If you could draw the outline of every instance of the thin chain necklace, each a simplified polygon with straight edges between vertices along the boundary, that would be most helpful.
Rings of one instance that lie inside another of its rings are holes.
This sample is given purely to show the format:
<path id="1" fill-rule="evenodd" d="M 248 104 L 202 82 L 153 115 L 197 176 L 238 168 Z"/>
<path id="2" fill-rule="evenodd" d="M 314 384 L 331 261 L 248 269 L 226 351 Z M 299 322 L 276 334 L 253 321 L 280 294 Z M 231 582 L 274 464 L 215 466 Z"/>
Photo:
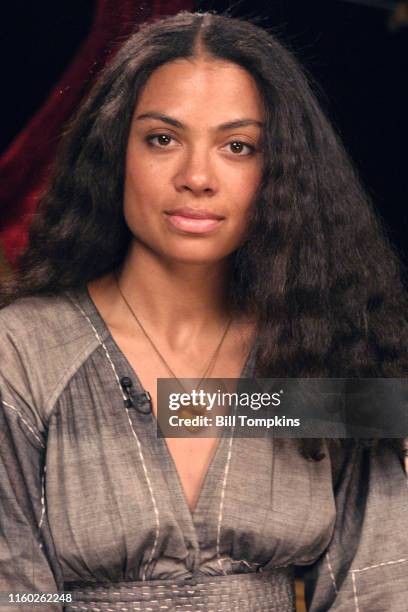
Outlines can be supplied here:
<path id="1" fill-rule="evenodd" d="M 186 391 L 179 378 L 174 372 L 149 335 L 126 298 L 121 289 L 117 275 L 114 274 L 115 281 L 120 295 L 137 324 L 155 352 L 172 376 L 177 382 L 184 392 Z M 232 322 L 232 316 L 228 321 L 221 338 L 215 350 L 212 355 L 206 368 L 197 386 L 200 388 L 201 384 L 213 367 Z M 201 404 L 198 406 L 192 404 L 188 406 L 183 406 L 180 412 L 180 416 L 184 415 L 188 417 L 199 416 L 205 412 L 206 406 Z M 202 429 L 203 427 L 189 426 L 186 428 L 192 431 L 197 431 Z"/>

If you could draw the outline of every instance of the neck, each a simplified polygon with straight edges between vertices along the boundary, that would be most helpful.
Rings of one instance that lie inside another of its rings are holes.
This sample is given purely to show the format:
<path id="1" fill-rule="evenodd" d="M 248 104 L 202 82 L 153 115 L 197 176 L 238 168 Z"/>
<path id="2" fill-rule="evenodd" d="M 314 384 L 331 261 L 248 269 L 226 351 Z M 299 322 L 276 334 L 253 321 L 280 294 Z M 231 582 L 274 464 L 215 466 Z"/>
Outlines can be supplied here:
<path id="1" fill-rule="evenodd" d="M 121 268 L 116 275 L 121 290 L 137 316 L 150 330 L 155 330 L 155 336 L 165 338 L 169 345 L 180 346 L 187 345 L 206 334 L 219 334 L 221 328 L 227 324 L 231 314 L 228 304 L 227 288 L 230 271 L 230 262 L 226 260 L 208 264 L 189 264 L 164 260 L 156 254 L 141 247 L 133 247 L 129 252 Z M 126 305 L 120 295 L 114 278 L 111 274 L 99 283 L 100 294 L 105 292 L 107 302 L 110 302 L 110 316 L 112 320 L 122 321 L 127 320 L 131 329 L 134 323 Z"/>

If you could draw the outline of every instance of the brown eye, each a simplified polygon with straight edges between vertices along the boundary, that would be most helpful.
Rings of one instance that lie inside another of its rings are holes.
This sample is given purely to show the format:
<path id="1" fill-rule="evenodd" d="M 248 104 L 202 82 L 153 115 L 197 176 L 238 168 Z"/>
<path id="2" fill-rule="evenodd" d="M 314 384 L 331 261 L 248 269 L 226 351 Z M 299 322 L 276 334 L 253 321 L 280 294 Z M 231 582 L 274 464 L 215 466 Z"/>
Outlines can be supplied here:
<path id="1" fill-rule="evenodd" d="M 158 144 L 163 145 L 167 145 L 170 143 L 171 139 L 169 136 L 165 135 L 159 135 L 158 134 L 157 139 Z"/>
<path id="2" fill-rule="evenodd" d="M 241 153 L 243 149 L 243 143 L 239 142 L 234 142 L 229 145 L 234 153 Z"/>
<path id="3" fill-rule="evenodd" d="M 227 146 L 231 149 L 229 150 L 236 155 L 243 156 L 250 155 L 255 152 L 255 147 L 241 141 L 233 141 L 227 144 Z"/>
<path id="4" fill-rule="evenodd" d="M 173 141 L 172 137 L 166 134 L 159 134 L 157 135 L 151 135 L 146 138 L 147 143 L 152 146 L 162 147 L 166 147 L 167 146 Z"/>

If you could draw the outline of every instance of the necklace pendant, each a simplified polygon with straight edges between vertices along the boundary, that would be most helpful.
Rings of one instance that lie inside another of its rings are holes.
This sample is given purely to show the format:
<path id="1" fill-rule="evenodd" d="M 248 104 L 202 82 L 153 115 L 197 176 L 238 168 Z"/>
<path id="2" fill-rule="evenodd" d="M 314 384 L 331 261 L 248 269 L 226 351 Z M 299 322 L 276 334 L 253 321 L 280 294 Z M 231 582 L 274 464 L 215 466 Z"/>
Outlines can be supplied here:
<path id="1" fill-rule="evenodd" d="M 199 405 L 191 403 L 184 405 L 180 408 L 179 413 L 180 418 L 184 419 L 183 425 L 185 429 L 186 429 L 192 433 L 196 433 L 204 430 L 208 427 L 208 423 L 207 408 L 208 404 L 205 402 L 200 402 Z"/>

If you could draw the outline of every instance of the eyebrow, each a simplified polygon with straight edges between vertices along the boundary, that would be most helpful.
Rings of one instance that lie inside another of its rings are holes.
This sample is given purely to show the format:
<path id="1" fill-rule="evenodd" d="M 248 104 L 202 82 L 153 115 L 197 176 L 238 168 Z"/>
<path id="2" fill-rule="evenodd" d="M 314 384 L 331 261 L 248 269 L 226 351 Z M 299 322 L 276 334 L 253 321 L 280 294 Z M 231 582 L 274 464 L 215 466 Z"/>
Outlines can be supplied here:
<path id="1" fill-rule="evenodd" d="M 174 127 L 182 129 L 188 127 L 178 120 L 167 115 L 157 112 L 147 112 L 149 113 L 144 113 L 136 117 L 136 120 L 157 119 Z M 242 119 L 226 122 L 216 126 L 215 130 L 220 131 L 253 125 L 260 127 L 264 126 L 262 122 L 254 119 L 248 118 Z"/>

